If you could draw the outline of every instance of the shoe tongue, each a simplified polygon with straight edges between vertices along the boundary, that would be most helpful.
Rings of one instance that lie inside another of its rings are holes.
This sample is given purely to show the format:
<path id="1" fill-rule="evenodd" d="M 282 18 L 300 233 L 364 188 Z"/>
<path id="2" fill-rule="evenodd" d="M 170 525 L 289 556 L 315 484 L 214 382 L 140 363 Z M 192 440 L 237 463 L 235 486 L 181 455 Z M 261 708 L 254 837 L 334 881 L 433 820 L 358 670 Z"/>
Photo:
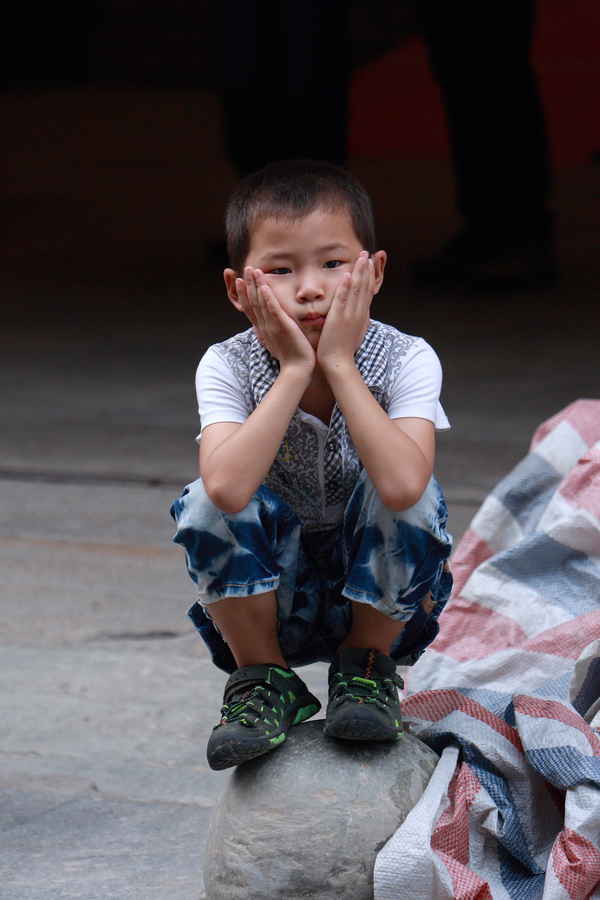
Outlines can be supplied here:
<path id="1" fill-rule="evenodd" d="M 269 669 L 265 666 L 257 666 L 255 667 L 244 667 L 237 670 L 230 676 L 225 688 L 225 701 L 229 703 L 236 702 L 240 700 L 250 691 L 258 685 L 264 684 L 268 684 Z"/>
<path id="2" fill-rule="evenodd" d="M 396 671 L 396 665 L 393 659 L 375 650 L 367 650 L 359 648 L 349 648 L 340 653 L 339 662 L 340 672 L 357 675 L 363 678 L 368 678 L 372 673 L 387 678 L 394 678 Z"/>

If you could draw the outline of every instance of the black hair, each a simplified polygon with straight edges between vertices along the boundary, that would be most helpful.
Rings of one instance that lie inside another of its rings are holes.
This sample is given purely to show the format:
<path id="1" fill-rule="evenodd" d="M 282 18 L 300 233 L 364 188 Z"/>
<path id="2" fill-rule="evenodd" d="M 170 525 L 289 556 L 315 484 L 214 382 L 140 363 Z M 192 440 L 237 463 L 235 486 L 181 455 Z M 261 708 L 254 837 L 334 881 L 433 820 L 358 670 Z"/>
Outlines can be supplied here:
<path id="1" fill-rule="evenodd" d="M 227 208 L 225 219 L 228 251 L 231 267 L 240 273 L 250 250 L 251 230 L 263 219 L 269 217 L 293 219 L 302 218 L 319 208 L 334 210 L 346 209 L 349 213 L 354 231 L 363 248 L 373 254 L 377 249 L 373 210 L 369 196 L 359 180 L 345 169 L 325 161 L 301 160 L 287 160 L 271 163 L 243 179 L 234 190 Z"/>

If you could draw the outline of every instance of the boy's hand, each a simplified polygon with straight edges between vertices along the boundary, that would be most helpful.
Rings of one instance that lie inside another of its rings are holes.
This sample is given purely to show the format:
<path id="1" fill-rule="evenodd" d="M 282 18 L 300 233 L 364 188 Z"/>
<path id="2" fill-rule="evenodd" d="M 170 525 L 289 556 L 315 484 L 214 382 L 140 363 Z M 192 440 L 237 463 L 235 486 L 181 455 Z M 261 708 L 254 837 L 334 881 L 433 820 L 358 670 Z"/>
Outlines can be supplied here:
<path id="1" fill-rule="evenodd" d="M 271 288 L 267 285 L 264 272 L 247 266 L 244 270 L 244 277 L 235 281 L 241 308 L 252 324 L 260 342 L 279 362 L 281 370 L 288 365 L 298 364 L 312 371 L 316 364 L 316 355 L 310 343 L 299 327 L 282 308 Z"/>
<path id="2" fill-rule="evenodd" d="M 369 325 L 369 312 L 375 289 L 375 272 L 373 262 L 368 256 L 367 251 L 363 251 L 355 263 L 352 273 L 347 273 L 343 276 L 337 289 L 320 337 L 317 349 L 317 360 L 323 371 L 349 362 L 354 363 L 354 356 L 361 344 Z"/>

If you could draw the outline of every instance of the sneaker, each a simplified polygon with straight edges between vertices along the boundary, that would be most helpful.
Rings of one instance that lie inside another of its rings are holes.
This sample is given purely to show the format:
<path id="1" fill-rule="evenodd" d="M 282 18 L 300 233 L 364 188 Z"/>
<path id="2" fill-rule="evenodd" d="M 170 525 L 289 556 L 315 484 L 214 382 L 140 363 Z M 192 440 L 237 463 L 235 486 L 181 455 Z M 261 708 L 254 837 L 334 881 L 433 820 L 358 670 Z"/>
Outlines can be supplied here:
<path id="1" fill-rule="evenodd" d="M 239 668 L 231 675 L 226 684 L 220 723 L 214 728 L 208 743 L 207 755 L 210 768 L 218 770 L 228 768 L 263 754 L 282 743 L 286 738 L 286 730 L 314 715 L 321 707 L 320 701 L 310 693 L 302 680 L 293 672 L 274 665 L 258 665 Z"/>
<path id="2" fill-rule="evenodd" d="M 403 735 L 401 707 L 396 687 L 404 687 L 401 677 L 396 674 L 396 665 L 393 659 L 375 650 L 349 648 L 340 652 L 331 665 L 329 672 L 329 699 L 326 714 L 325 734 L 330 737 L 352 740 L 386 741 L 400 739 Z"/>

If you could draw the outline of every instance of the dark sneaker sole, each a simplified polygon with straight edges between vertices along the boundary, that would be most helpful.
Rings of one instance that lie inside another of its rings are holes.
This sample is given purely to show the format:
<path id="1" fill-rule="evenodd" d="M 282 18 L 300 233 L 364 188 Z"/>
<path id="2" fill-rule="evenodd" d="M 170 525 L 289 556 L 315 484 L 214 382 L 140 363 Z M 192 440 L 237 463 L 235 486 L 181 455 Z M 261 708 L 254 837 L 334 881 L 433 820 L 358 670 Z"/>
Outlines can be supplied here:
<path id="1" fill-rule="evenodd" d="M 308 719 L 319 711 L 320 705 L 316 699 L 314 703 L 305 698 L 299 706 L 297 704 L 291 707 L 280 728 L 273 731 L 270 735 L 252 736 L 220 734 L 218 727 L 213 733 L 209 739 L 207 747 L 207 755 L 209 766 L 214 770 L 220 770 L 232 767 L 265 754 L 274 749 L 286 740 L 286 730 Z"/>
<path id="2" fill-rule="evenodd" d="M 214 770 L 221 770 L 235 766 L 265 754 L 285 741 L 286 737 L 285 731 L 269 738 L 245 740 L 241 739 L 226 738 L 219 740 L 218 735 L 213 742 L 213 735 L 209 740 L 207 751 L 209 765 Z"/>
<path id="3" fill-rule="evenodd" d="M 324 734 L 329 737 L 345 740 L 366 741 L 397 741 L 403 737 L 404 732 L 393 726 L 389 726 L 370 718 L 357 709 L 348 710 L 335 721 L 327 723 L 324 729 Z"/>

